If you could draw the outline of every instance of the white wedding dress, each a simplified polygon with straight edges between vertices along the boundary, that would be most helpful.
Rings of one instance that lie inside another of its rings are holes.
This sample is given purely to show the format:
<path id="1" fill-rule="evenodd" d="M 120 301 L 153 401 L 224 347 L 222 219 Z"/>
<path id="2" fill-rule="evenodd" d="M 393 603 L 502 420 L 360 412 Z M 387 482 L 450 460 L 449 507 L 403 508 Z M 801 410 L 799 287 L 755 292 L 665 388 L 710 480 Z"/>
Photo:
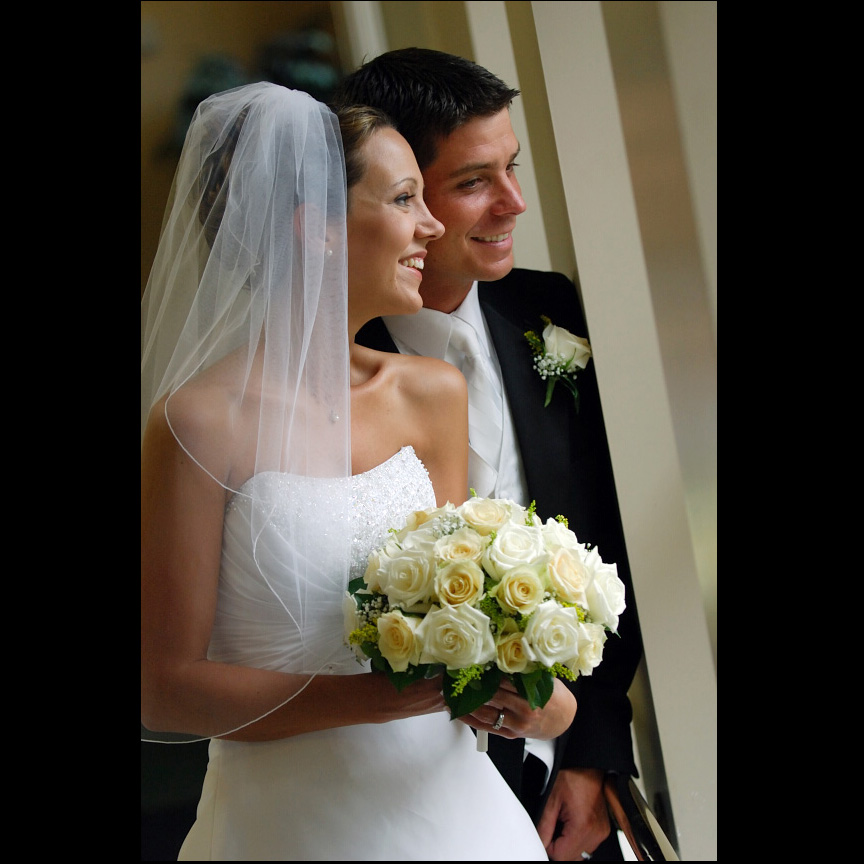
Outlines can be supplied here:
<path id="1" fill-rule="evenodd" d="M 320 731 L 264 743 L 243 743 L 214 739 L 209 744 L 209 761 L 195 822 L 180 851 L 179 860 L 250 861 L 549 860 L 531 820 L 485 753 L 477 752 L 472 730 L 444 712 L 381 724 L 365 724 Z M 380 466 L 344 481 L 320 480 L 277 474 L 256 475 L 248 483 L 266 483 L 274 514 L 254 553 L 259 562 L 269 553 L 276 560 L 280 536 L 295 518 L 325 519 L 340 507 L 336 498 L 346 499 L 353 518 L 352 577 L 364 572 L 369 551 L 383 544 L 389 528 L 398 526 L 411 511 L 435 506 L 434 493 L 426 469 L 408 446 Z M 274 596 L 249 590 L 244 581 L 244 558 L 252 554 L 236 538 L 249 537 L 248 499 L 239 494 L 227 505 L 220 594 L 210 657 L 272 668 L 286 668 L 261 636 L 257 648 L 254 634 L 264 600 L 279 606 Z M 341 604 L 336 608 L 319 609 L 323 630 L 331 633 L 342 616 Z M 346 647 L 344 664 L 327 669 L 337 674 L 365 673 Z"/>

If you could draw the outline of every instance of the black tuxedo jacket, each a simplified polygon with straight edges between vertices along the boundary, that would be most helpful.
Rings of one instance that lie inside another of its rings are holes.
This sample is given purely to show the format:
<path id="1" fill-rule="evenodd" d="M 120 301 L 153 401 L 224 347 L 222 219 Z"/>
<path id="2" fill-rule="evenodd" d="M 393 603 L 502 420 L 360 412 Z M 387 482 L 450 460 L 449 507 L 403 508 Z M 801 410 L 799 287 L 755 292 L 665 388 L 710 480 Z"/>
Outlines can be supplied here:
<path id="1" fill-rule="evenodd" d="M 498 357 L 513 416 L 530 495 L 542 520 L 563 514 L 580 541 L 597 547 L 604 562 L 615 562 L 626 590 L 626 609 L 619 621 L 618 636 L 609 633 L 602 662 L 589 677 L 580 677 L 571 685 L 579 705 L 572 727 L 556 741 L 554 771 L 547 788 L 547 794 L 560 767 L 598 768 L 637 776 L 630 734 L 632 712 L 627 693 L 642 654 L 642 643 L 593 360 L 576 377 L 580 398 L 578 414 L 570 392 L 559 383 L 548 407 L 544 407 L 546 384 L 533 368 L 533 356 L 525 336 L 526 330 L 543 331 L 542 314 L 579 337 L 589 335 L 573 283 L 562 274 L 514 269 L 503 280 L 479 284 L 479 299 Z M 489 753 L 498 768 L 537 821 L 546 797 L 532 800 L 522 786 L 524 739 L 513 741 L 489 735 Z M 358 332 L 357 342 L 380 350 L 397 351 L 381 319 L 374 319 Z"/>

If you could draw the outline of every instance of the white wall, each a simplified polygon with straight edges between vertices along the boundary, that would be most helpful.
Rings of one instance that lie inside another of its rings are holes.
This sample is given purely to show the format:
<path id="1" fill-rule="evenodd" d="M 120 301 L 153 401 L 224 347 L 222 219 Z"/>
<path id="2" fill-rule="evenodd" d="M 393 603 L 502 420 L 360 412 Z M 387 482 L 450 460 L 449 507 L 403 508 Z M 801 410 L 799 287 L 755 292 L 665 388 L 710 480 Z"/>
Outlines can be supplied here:
<path id="1" fill-rule="evenodd" d="M 687 860 L 716 860 L 716 678 L 695 554 L 679 455 L 618 102 L 600 2 L 532 2 L 532 6 L 584 304 L 591 335 L 644 640 L 645 658 L 668 794 L 681 857 Z M 650 741 L 639 741 L 643 762 L 649 756 Z"/>

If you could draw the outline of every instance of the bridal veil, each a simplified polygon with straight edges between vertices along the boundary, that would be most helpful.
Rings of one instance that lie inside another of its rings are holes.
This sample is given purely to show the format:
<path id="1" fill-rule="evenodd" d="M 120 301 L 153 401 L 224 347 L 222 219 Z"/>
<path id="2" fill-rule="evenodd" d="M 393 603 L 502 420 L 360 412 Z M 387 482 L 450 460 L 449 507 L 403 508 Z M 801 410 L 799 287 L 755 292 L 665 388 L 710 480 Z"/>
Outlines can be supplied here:
<path id="1" fill-rule="evenodd" d="M 258 546 L 275 507 L 269 484 L 254 482 L 261 477 L 286 477 L 337 483 L 350 476 L 349 368 L 347 331 L 346 186 L 342 144 L 336 115 L 307 94 L 267 82 L 232 89 L 205 99 L 194 114 L 174 178 L 158 248 L 142 302 L 142 434 L 151 411 L 162 411 L 178 444 L 204 473 L 245 505 L 253 590 L 269 594 L 272 633 L 281 635 L 278 668 L 301 672 L 282 704 L 344 652 L 340 632 L 322 633 L 314 608 L 340 602 L 350 559 L 350 526 L 337 498 L 323 520 L 297 520 L 287 531 L 277 555 Z M 213 705 L 209 737 L 233 731 L 263 716 L 261 706 L 244 710 Z M 151 733 L 141 727 L 147 740 L 197 740 L 203 735 Z"/>

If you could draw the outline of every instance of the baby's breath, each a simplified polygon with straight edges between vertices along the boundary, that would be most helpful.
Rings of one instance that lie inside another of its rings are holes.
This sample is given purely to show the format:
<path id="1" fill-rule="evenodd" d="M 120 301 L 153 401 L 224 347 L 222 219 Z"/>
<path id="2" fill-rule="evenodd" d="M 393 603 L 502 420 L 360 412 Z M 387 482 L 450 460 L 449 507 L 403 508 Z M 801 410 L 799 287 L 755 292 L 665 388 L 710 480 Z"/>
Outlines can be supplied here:
<path id="1" fill-rule="evenodd" d="M 362 603 L 357 610 L 358 619 L 364 624 L 370 623 L 374 626 L 381 615 L 390 611 L 390 604 L 385 596 L 378 594 L 373 594 L 370 599 Z"/>
<path id="2" fill-rule="evenodd" d="M 466 526 L 465 520 L 458 513 L 452 512 L 440 515 L 435 521 L 435 526 L 433 530 L 434 535 L 438 538 L 451 535 L 456 531 Z"/>
<path id="3" fill-rule="evenodd" d="M 546 380 L 551 377 L 560 378 L 565 377 L 568 373 L 567 369 L 568 365 L 567 363 L 551 356 L 546 355 L 541 357 L 536 357 L 534 361 L 534 368 L 539 374 L 542 379 Z"/>

